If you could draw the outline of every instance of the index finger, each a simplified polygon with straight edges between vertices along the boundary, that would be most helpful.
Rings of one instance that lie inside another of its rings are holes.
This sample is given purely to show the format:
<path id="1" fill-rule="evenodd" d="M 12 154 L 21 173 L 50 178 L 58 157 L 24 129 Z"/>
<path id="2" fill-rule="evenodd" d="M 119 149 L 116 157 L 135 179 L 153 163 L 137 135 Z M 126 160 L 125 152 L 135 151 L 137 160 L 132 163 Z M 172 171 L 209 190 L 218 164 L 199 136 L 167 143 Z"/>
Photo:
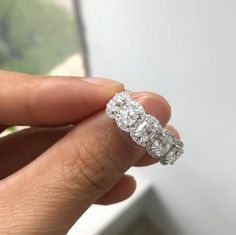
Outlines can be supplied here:
<path id="1" fill-rule="evenodd" d="M 5 125 L 63 125 L 73 123 L 85 118 L 90 115 L 103 109 L 104 109 L 106 103 L 113 95 L 115 93 L 124 89 L 123 84 L 107 79 L 92 79 L 73 77 L 56 77 L 36 76 L 3 71 L 0 71 L 0 124 Z"/>

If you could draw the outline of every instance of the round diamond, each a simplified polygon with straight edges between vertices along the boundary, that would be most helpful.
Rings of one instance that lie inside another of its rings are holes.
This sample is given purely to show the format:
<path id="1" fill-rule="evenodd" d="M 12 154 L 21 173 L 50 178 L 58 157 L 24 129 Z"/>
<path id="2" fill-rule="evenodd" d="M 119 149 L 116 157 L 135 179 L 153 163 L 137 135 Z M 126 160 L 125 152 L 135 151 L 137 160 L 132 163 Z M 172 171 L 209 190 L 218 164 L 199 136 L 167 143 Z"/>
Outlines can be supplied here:
<path id="1" fill-rule="evenodd" d="M 152 134 L 157 131 L 160 131 L 162 128 L 158 120 L 153 116 L 146 114 L 144 119 L 135 129 L 131 131 L 131 134 L 130 134 L 133 140 L 138 144 L 142 146 L 146 146 L 147 142 Z"/>
<path id="2" fill-rule="evenodd" d="M 131 99 L 128 93 L 126 92 L 119 92 L 121 93 L 117 93 L 107 104 L 106 109 L 106 113 L 110 118 L 115 119 L 116 116 L 122 108 L 123 106 L 128 104 L 131 100 Z"/>
<path id="3" fill-rule="evenodd" d="M 161 157 L 165 155 L 170 149 L 173 143 L 174 139 L 170 132 L 169 133 L 166 129 L 162 129 L 164 130 L 158 135 L 154 136 L 148 141 L 147 146 L 147 150 L 150 155 L 154 157 Z"/>
<path id="4" fill-rule="evenodd" d="M 183 148 L 183 142 L 177 139 L 176 138 L 174 145 L 179 148 Z"/>
<path id="5" fill-rule="evenodd" d="M 119 111 L 115 118 L 117 124 L 120 129 L 124 131 L 128 132 L 132 131 L 132 129 L 136 128 L 143 119 L 144 117 L 145 112 L 142 106 L 136 102 L 132 101 L 131 102 L 123 106 Z"/>

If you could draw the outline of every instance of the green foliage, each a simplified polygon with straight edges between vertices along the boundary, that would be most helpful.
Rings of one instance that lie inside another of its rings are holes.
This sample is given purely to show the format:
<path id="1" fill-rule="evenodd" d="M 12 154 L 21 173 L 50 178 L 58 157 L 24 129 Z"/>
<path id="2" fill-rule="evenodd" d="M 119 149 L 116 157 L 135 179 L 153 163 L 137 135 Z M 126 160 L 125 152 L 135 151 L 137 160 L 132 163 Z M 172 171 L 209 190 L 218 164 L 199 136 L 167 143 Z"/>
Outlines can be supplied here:
<path id="1" fill-rule="evenodd" d="M 13 133 L 17 131 L 17 128 L 14 126 L 7 128 L 6 132 L 7 131 L 9 133 Z"/>
<path id="2" fill-rule="evenodd" d="M 63 9 L 45 0 L 0 0 L 0 68 L 2 69 L 33 73 L 46 73 L 54 66 L 62 62 L 67 57 L 76 51 L 78 51 L 77 44 L 77 40 L 75 35 L 76 27 L 72 17 Z"/>

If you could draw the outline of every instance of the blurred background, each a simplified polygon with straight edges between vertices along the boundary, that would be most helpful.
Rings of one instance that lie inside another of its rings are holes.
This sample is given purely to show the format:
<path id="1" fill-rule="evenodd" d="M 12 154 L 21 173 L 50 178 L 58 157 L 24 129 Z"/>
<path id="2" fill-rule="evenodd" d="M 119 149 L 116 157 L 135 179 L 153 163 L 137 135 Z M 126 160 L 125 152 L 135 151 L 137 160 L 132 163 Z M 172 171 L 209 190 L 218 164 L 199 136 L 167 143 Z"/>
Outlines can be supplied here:
<path id="1" fill-rule="evenodd" d="M 36 74 L 43 74 L 48 73 L 53 69 L 57 69 L 60 64 L 64 62 L 71 64 L 74 64 L 75 70 L 70 72 L 83 75 L 84 69 L 81 58 L 82 46 L 82 41 L 80 37 L 80 26 L 78 16 L 77 1 L 69 0 L 11 0 L 2 0 L 0 3 L 0 67 L 1 69 L 18 71 Z"/>
<path id="2" fill-rule="evenodd" d="M 71 230 L 68 234 L 105 235 L 155 235 L 232 235 L 236 234 L 236 221 L 235 217 L 236 205 L 236 156 L 235 152 L 236 114 L 235 106 L 236 90 L 236 32 L 235 28 L 236 16 L 236 2 L 232 0 L 103 0 L 96 1 L 92 0 L 0 0 L 0 68 L 22 72 L 61 75 L 87 75 L 110 78 L 124 82 L 129 90 L 150 90 L 165 96 L 172 106 L 172 117 L 171 122 L 180 132 L 185 145 L 185 155 L 173 166 L 165 167 L 157 165 L 140 169 L 134 168 L 129 171 L 136 177 L 138 184 L 137 191 L 128 201 L 109 206 L 92 206 Z"/>

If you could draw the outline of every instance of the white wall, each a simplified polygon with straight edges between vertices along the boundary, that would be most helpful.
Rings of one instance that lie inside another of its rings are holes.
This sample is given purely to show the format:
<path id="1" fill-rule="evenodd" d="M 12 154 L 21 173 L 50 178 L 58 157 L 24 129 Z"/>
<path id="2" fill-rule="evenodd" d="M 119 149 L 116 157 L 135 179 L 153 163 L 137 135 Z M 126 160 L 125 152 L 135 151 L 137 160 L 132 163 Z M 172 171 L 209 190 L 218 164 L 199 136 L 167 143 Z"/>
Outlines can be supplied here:
<path id="1" fill-rule="evenodd" d="M 225 234 L 230 235 L 236 233 L 236 156 L 235 152 L 236 114 L 235 106 L 236 94 L 236 32 L 235 28 L 236 18 L 236 1 L 231 0 L 107 0 L 84 0 L 82 2 L 91 62 L 92 74 L 97 76 L 110 77 L 124 82 L 130 90 L 152 90 L 165 96 L 173 106 L 173 116 L 171 122 L 181 131 L 185 146 L 185 155 L 172 167 L 154 166 L 141 169 L 139 170 L 152 179 L 158 193 L 167 209 L 183 230 L 182 235 L 220 235 Z"/>

